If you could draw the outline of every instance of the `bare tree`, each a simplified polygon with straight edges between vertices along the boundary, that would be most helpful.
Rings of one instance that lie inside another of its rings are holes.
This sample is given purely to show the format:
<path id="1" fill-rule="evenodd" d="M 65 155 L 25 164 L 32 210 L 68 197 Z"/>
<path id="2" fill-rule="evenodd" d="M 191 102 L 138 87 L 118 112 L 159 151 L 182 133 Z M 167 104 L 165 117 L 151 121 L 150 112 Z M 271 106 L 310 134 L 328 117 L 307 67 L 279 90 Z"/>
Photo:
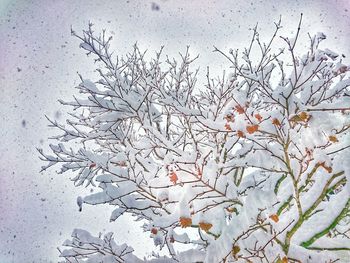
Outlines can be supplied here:
<path id="1" fill-rule="evenodd" d="M 144 223 L 143 230 L 149 233 L 155 245 L 168 250 L 169 258 L 158 258 L 158 261 L 201 262 L 334 262 L 349 256 L 350 210 L 349 113 L 350 109 L 349 88 L 350 84 L 349 67 L 343 64 L 342 57 L 330 50 L 319 48 L 319 43 L 327 37 L 321 33 L 309 37 L 310 45 L 305 54 L 299 55 L 296 50 L 302 19 L 302 15 L 294 38 L 278 37 L 281 21 L 275 23 L 275 31 L 269 42 L 263 43 L 255 26 L 249 47 L 240 52 L 232 50 L 228 53 L 214 49 L 231 63 L 230 73 L 212 79 L 208 68 L 206 86 L 198 87 L 198 70 L 192 68 L 193 59 L 188 50 L 177 59 L 163 58 L 161 48 L 149 62 L 135 44 L 132 52 L 123 57 L 115 57 L 109 49 L 111 39 L 104 33 L 96 35 L 91 24 L 82 35 L 71 33 L 81 40 L 81 47 L 95 57 L 99 79 L 94 81 L 82 78 L 78 88 L 81 94 L 72 101 L 60 103 L 73 108 L 65 125 L 49 120 L 52 126 L 61 130 L 62 134 L 54 138 L 58 143 L 51 145 L 53 156 L 39 151 L 46 162 L 43 170 L 59 163 L 62 172 L 72 171 L 76 174 L 73 180 L 76 186 L 89 185 L 99 187 L 100 191 L 82 198 L 84 203 L 94 205 L 107 203 L 116 207 L 111 216 L 111 222 L 127 212 Z M 110 233 L 103 238 L 94 238 L 80 229 L 73 232 L 73 240 L 63 244 L 71 248 L 60 252 L 67 262 L 82 262 L 87 258 L 100 258 L 101 262 L 136 262 L 129 246 L 116 246 Z M 188 250 L 179 252 L 176 248 L 177 243 L 187 244 Z M 179 228 L 187 231 L 180 235 Z M 79 147 L 72 147 L 75 141 Z"/>

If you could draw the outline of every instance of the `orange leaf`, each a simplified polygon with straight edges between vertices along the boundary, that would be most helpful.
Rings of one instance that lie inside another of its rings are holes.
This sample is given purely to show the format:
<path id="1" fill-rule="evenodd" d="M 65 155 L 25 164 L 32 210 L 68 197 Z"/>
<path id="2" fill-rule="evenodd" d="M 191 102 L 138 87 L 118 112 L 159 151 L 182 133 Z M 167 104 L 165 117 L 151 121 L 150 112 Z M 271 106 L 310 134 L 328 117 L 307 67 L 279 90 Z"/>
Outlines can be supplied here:
<path id="1" fill-rule="evenodd" d="M 246 129 L 249 134 L 253 134 L 254 132 L 258 131 L 259 125 L 254 125 L 250 126 L 247 126 Z"/>
<path id="2" fill-rule="evenodd" d="M 234 122 L 234 116 L 232 114 L 228 114 L 223 118 L 228 122 Z"/>
<path id="3" fill-rule="evenodd" d="M 323 162 L 318 164 L 325 169 L 328 173 L 332 173 L 333 170 L 332 167 L 327 166 L 325 163 L 326 162 Z"/>
<path id="4" fill-rule="evenodd" d="M 274 215 L 270 215 L 269 218 L 275 222 L 277 223 L 279 220 L 279 218 L 277 214 L 272 214 Z"/>
<path id="5" fill-rule="evenodd" d="M 303 122 L 307 122 L 311 117 L 312 116 L 305 112 L 300 112 L 299 114 L 292 116 L 289 120 L 289 121 L 297 123 Z"/>
<path id="6" fill-rule="evenodd" d="M 262 118 L 262 116 L 258 113 L 254 115 L 256 119 L 260 122 L 261 122 Z"/>
<path id="7" fill-rule="evenodd" d="M 180 217 L 180 221 L 179 219 L 181 227 L 184 228 L 188 227 L 192 225 L 192 219 L 190 218 L 184 217 Z"/>
<path id="8" fill-rule="evenodd" d="M 229 207 L 225 209 L 230 213 L 237 212 L 237 209 L 234 207 Z"/>
<path id="9" fill-rule="evenodd" d="M 330 136 L 329 137 L 329 141 L 334 143 L 338 142 L 338 140 L 336 136 L 332 135 Z"/>
<path id="10" fill-rule="evenodd" d="M 282 262 L 284 263 L 288 263 L 288 258 L 286 256 L 282 258 Z"/>
<path id="11" fill-rule="evenodd" d="M 178 179 L 177 174 L 175 172 L 171 172 L 170 175 L 170 181 L 175 185 L 177 183 Z"/>
<path id="12" fill-rule="evenodd" d="M 237 246 L 233 246 L 232 251 L 233 256 L 236 256 L 240 251 L 241 250 L 239 246 L 235 245 Z"/>
<path id="13" fill-rule="evenodd" d="M 244 138 L 245 137 L 244 133 L 240 130 L 237 131 L 237 136 L 241 138 Z"/>
<path id="14" fill-rule="evenodd" d="M 225 129 L 229 131 L 232 131 L 231 127 L 228 122 L 227 124 L 226 122 L 225 127 Z"/>
<path id="15" fill-rule="evenodd" d="M 236 111 L 240 114 L 243 114 L 245 111 L 243 107 L 239 105 L 235 106 Z"/>
<path id="16" fill-rule="evenodd" d="M 156 228 L 152 228 L 151 231 L 152 234 L 156 235 L 158 231 Z"/>
<path id="17" fill-rule="evenodd" d="M 299 116 L 301 120 L 306 121 L 308 120 L 309 116 L 306 112 L 302 112 L 297 115 Z"/>
<path id="18" fill-rule="evenodd" d="M 199 225 L 200 229 L 204 230 L 204 231 L 208 232 L 212 226 L 212 224 L 210 223 L 200 222 Z"/>
<path id="19" fill-rule="evenodd" d="M 277 126 L 280 126 L 281 125 L 280 121 L 276 118 L 275 117 L 272 121 L 272 125 L 273 124 Z"/>

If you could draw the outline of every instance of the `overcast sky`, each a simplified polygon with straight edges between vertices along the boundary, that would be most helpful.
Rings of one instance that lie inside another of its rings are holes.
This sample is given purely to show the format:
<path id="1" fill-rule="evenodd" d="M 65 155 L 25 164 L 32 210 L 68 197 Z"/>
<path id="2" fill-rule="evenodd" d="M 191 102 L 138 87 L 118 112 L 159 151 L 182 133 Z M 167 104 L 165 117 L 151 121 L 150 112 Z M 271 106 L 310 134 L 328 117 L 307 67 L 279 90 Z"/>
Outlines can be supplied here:
<path id="1" fill-rule="evenodd" d="M 115 231 L 117 242 L 126 242 L 134 247 L 138 255 L 150 254 L 151 242 L 139 237 L 141 232 L 129 218 L 120 219 L 113 224 L 109 223 L 111 207 L 84 207 L 83 212 L 79 213 L 75 198 L 83 193 L 88 193 L 90 189 L 74 188 L 69 180 L 71 174 L 59 175 L 52 169 L 44 173 L 39 173 L 41 164 L 35 146 L 47 149 L 48 137 L 55 132 L 48 128 L 45 114 L 59 121 L 64 121 L 64 111 L 57 101 L 59 98 L 69 100 L 75 92 L 74 88 L 79 82 L 78 71 L 86 78 L 94 79 L 93 64 L 79 47 L 79 42 L 69 34 L 71 25 L 78 33 L 87 27 L 89 21 L 94 22 L 96 31 L 105 28 L 114 38 L 113 44 L 119 54 L 124 54 L 136 41 L 142 49 L 148 49 L 150 54 L 165 45 L 165 54 L 176 55 L 190 44 L 192 55 L 201 54 L 197 64 L 204 71 L 208 65 L 216 72 L 228 67 L 221 56 L 212 53 L 213 45 L 225 50 L 243 46 L 249 42 L 250 30 L 258 21 L 262 39 L 269 36 L 273 28 L 273 24 L 282 14 L 283 34 L 289 36 L 295 31 L 301 11 L 305 14 L 301 33 L 304 40 L 307 32 L 314 33 L 322 30 L 328 37 L 325 46 L 350 56 L 350 0 L 316 0 L 310 1 L 284 0 L 227 0 L 223 1 L 183 0 L 126 1 L 80 0 L 63 1 L 55 0 L 0 0 L 0 262 L 58 262 L 58 252 L 55 248 L 69 237 L 73 228 L 83 228 L 96 234 L 100 231 Z"/>

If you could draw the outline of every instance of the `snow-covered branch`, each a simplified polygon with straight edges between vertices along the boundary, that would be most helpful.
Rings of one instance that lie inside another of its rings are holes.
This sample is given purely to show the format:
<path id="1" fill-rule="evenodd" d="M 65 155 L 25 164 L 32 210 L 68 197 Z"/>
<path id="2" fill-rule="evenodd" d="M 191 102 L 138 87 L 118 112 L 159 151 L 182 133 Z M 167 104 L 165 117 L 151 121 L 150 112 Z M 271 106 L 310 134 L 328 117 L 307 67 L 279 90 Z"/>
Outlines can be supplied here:
<path id="1" fill-rule="evenodd" d="M 349 251 L 350 195 L 349 129 L 350 97 L 349 67 L 345 65 L 341 56 L 328 49 L 320 49 L 320 44 L 326 37 L 322 32 L 310 38 L 310 48 L 303 54 L 298 54 L 297 48 L 302 23 L 301 18 L 295 37 L 278 37 L 281 21 L 277 22 L 275 31 L 268 43 L 263 43 L 255 26 L 250 46 L 242 51 L 225 52 L 215 48 L 231 64 L 230 73 L 218 78 L 211 77 L 208 68 L 205 84 L 201 86 L 198 69 L 192 69 L 196 57 L 191 57 L 189 48 L 177 59 L 163 58 L 162 47 L 152 60 L 135 45 L 129 55 L 116 57 L 109 49 L 111 39 L 104 33 L 95 35 L 92 24 L 82 35 L 71 32 L 82 41 L 80 47 L 96 58 L 98 78 L 93 81 L 80 76 L 81 82 L 77 88 L 81 95 L 68 102 L 60 102 L 73 110 L 65 125 L 50 120 L 51 125 L 63 133 L 53 138 L 58 143 L 50 145 L 52 155 L 39 150 L 41 158 L 47 162 L 43 169 L 59 164 L 62 172 L 73 172 L 75 185 L 91 185 L 101 190 L 83 198 L 83 203 L 94 205 L 107 203 L 116 207 L 110 218 L 112 222 L 127 212 L 145 223 L 143 228 L 160 248 L 166 247 L 170 258 L 182 262 L 188 258 L 194 261 L 215 262 L 298 262 L 335 260 L 342 256 L 336 251 Z M 90 254 L 104 262 L 118 262 L 136 260 L 127 246 L 116 246 L 109 233 L 103 238 L 93 238 L 83 230 L 73 232 L 73 240 L 64 244 L 73 248 L 60 253 L 68 261 L 74 259 L 79 262 Z M 187 244 L 188 251 L 176 251 L 176 243 Z M 318 253 L 316 248 L 323 248 L 326 252 Z M 179 228 L 187 230 L 185 234 L 180 234 Z"/>

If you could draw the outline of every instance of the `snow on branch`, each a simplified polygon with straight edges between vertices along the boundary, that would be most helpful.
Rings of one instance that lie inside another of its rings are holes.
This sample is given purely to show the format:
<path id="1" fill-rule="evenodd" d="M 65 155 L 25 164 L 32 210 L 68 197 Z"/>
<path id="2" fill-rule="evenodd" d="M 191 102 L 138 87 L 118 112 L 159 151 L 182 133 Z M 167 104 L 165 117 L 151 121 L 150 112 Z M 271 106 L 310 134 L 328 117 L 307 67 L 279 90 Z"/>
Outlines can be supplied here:
<path id="1" fill-rule="evenodd" d="M 39 150 L 41 157 L 46 163 L 43 170 L 57 164 L 63 172 L 75 174 L 73 181 L 76 186 L 91 185 L 100 190 L 83 198 L 82 203 L 95 205 L 107 203 L 116 207 L 109 220 L 118 222 L 117 218 L 127 213 L 144 222 L 143 229 L 160 249 L 166 249 L 169 260 L 180 262 L 309 262 L 334 262 L 349 254 L 350 208 L 349 115 L 350 111 L 349 66 L 344 64 L 343 57 L 328 49 L 319 48 L 326 36 L 322 33 L 310 37 L 310 48 L 300 55 L 298 49 L 302 22 L 301 18 L 294 37 L 278 37 L 282 21 L 275 22 L 275 31 L 270 39 L 264 44 L 255 26 L 249 47 L 240 52 L 231 50 L 227 53 L 217 48 L 213 49 L 231 64 L 230 73 L 218 78 L 211 77 L 208 68 L 205 85 L 200 86 L 199 70 L 192 67 L 196 57 L 191 57 L 189 47 L 177 60 L 162 56 L 163 47 L 151 60 L 135 45 L 132 51 L 124 56 L 116 56 L 109 50 L 111 38 L 107 37 L 104 30 L 100 36 L 94 33 L 92 24 L 80 35 L 72 32 L 81 42 L 80 47 L 96 59 L 98 76 L 95 80 L 82 78 L 77 88 L 81 94 L 69 102 L 60 102 L 66 107 L 71 107 L 70 116 L 65 125 L 49 120 L 51 125 L 63 133 L 52 138 L 57 142 L 50 145 L 51 154 Z M 138 262 L 130 247 L 113 243 L 111 234 L 96 239 L 83 230 L 74 230 L 73 241 L 67 241 L 64 245 L 72 248 L 60 253 L 69 262 L 83 262 L 87 257 L 92 262 Z M 176 244 L 183 244 L 187 249 L 179 251 Z M 166 260 L 159 257 L 153 260 Z"/>

